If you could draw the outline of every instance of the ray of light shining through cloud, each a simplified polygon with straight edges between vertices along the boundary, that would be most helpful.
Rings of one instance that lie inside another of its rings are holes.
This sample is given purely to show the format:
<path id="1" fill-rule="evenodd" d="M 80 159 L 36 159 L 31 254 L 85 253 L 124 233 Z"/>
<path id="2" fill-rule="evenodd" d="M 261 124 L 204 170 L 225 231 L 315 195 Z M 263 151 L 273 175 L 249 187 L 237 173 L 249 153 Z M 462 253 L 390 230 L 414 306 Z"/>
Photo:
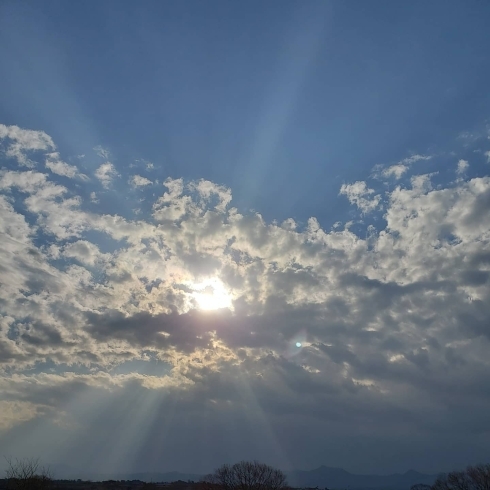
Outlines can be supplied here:
<path id="1" fill-rule="evenodd" d="M 4 0 L 0 10 L 0 455 L 41 458 L 59 474 L 90 478 L 176 471 L 200 476 L 225 463 L 257 459 L 284 470 L 310 470 L 323 465 L 359 473 L 405 473 L 409 468 L 432 474 L 490 461 L 490 124 L 490 3 L 482 1 L 292 1 L 110 1 Z"/>

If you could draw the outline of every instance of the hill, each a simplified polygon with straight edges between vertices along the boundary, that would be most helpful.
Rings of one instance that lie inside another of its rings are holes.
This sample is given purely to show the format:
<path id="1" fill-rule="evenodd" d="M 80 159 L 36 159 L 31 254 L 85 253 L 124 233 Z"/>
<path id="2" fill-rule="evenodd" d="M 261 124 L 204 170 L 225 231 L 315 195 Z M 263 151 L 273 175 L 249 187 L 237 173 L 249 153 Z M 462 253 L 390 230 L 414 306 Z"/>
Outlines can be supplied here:
<path id="1" fill-rule="evenodd" d="M 435 481 L 437 475 L 429 475 L 410 470 L 402 474 L 378 475 L 366 475 L 352 474 L 341 468 L 332 468 L 324 466 L 308 471 L 296 470 L 287 473 L 289 484 L 294 487 L 314 487 L 334 489 L 367 489 L 374 488 L 378 489 L 407 490 L 413 485 L 418 483 L 422 483 L 430 485 Z"/>

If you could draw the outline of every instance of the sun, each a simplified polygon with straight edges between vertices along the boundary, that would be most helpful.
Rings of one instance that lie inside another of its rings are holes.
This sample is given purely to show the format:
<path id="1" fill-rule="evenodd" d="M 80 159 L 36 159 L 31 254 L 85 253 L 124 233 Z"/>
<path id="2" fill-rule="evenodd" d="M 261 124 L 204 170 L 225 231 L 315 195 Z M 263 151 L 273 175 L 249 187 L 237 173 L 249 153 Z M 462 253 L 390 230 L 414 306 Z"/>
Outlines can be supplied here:
<path id="1" fill-rule="evenodd" d="M 216 278 L 212 278 L 199 283 L 195 283 L 192 287 L 193 291 L 192 295 L 197 304 L 199 309 L 204 310 L 215 310 L 225 308 L 232 308 L 232 299 L 230 294 L 220 280 Z"/>

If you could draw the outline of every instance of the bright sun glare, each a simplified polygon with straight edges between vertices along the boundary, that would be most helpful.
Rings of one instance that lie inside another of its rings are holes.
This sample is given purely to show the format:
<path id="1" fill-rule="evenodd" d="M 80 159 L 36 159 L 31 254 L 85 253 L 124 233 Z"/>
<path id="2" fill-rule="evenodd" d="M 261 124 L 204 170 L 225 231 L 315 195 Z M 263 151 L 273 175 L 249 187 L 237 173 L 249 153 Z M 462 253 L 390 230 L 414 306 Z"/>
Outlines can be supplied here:
<path id="1" fill-rule="evenodd" d="M 214 310 L 224 308 L 231 308 L 232 304 L 231 297 L 229 293 L 221 281 L 217 278 L 213 278 L 193 285 L 193 291 L 192 295 L 201 310 Z"/>

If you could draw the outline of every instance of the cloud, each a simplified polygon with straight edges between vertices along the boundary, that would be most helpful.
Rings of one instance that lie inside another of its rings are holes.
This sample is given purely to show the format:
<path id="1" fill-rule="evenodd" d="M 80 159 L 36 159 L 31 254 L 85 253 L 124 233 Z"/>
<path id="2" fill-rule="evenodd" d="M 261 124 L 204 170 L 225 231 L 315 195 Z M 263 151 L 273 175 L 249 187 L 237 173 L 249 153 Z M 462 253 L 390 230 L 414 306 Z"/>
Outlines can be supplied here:
<path id="1" fill-rule="evenodd" d="M 64 176 L 70 178 L 79 178 L 83 180 L 88 180 L 88 176 L 81 174 L 76 166 L 70 165 L 60 160 L 58 152 L 54 152 L 47 155 L 45 166 L 54 173 L 58 175 Z"/>
<path id="2" fill-rule="evenodd" d="M 341 443 L 361 460 L 360 436 L 374 448 L 366 458 L 388 457 L 402 446 L 419 455 L 421 446 L 437 456 L 433 464 L 441 464 L 448 455 L 447 433 L 458 446 L 478 449 L 475 441 L 488 441 L 489 378 L 490 266 L 490 177 L 461 178 L 447 185 L 432 185 L 433 174 L 414 174 L 387 193 L 376 188 L 381 184 L 361 181 L 342 185 L 340 191 L 363 214 L 372 213 L 374 224 L 358 235 L 347 225 L 327 230 L 312 216 L 304 226 L 289 218 L 281 223 L 268 221 L 260 213 L 243 213 L 233 206 L 232 190 L 207 180 L 166 179 L 160 193 L 137 218 L 94 205 L 93 182 L 53 181 L 52 173 L 7 169 L 0 171 L 0 308 L 0 449 L 22 446 L 27 436 L 31 447 L 56 452 L 57 441 L 66 441 L 59 458 L 83 458 L 95 450 L 111 456 L 104 464 L 122 465 L 133 457 L 156 465 L 167 454 L 169 466 L 186 456 L 213 466 L 222 457 L 277 457 L 282 465 L 281 451 L 294 455 L 293 465 L 320 463 L 319 457 L 334 458 Z M 204 311 L 198 308 L 203 290 L 231 308 Z M 98 177 L 107 188 L 116 172 L 108 161 Z M 210 444 L 219 436 L 226 449 Z M 170 449 L 162 449 L 161 440 L 171 440 Z M 40 161 L 53 153 L 49 146 Z M 218 455 L 204 449 L 215 446 Z M 293 447 L 302 446 L 301 456 Z"/>
<path id="3" fill-rule="evenodd" d="M 192 183 L 189 188 L 198 192 L 201 198 L 208 204 L 214 195 L 218 200 L 215 206 L 215 209 L 223 213 L 232 199 L 231 190 L 223 186 L 217 185 L 209 181 L 203 179 L 196 183 Z"/>
<path id="4" fill-rule="evenodd" d="M 109 150 L 102 147 L 101 145 L 98 145 L 93 148 L 97 155 L 106 160 L 110 158 L 110 152 Z"/>
<path id="5" fill-rule="evenodd" d="M 130 180 L 130 184 L 134 187 L 142 187 L 153 184 L 152 183 L 152 181 L 144 177 L 137 175 L 133 175 Z"/>
<path id="6" fill-rule="evenodd" d="M 377 165 L 373 168 L 373 172 L 372 177 L 377 179 L 386 178 L 393 178 L 398 181 L 410 168 L 413 164 L 419 161 L 426 161 L 431 159 L 433 157 L 422 155 L 416 154 L 402 160 L 397 163 L 386 168 L 382 165 Z"/>
<path id="7" fill-rule="evenodd" d="M 487 163 L 490 163 L 490 151 L 486 151 L 484 154 L 487 158 Z"/>
<path id="8" fill-rule="evenodd" d="M 115 177 L 119 176 L 119 175 L 115 168 L 113 164 L 109 162 L 106 162 L 101 165 L 98 168 L 95 172 L 95 175 L 100 182 L 102 183 L 103 187 L 107 189 L 110 185 Z"/>
<path id="9" fill-rule="evenodd" d="M 406 173 L 409 168 L 407 165 L 400 163 L 399 164 L 393 165 L 387 168 L 382 171 L 382 175 L 385 177 L 395 177 L 396 180 L 398 180 L 402 177 L 404 173 Z"/>
<path id="10" fill-rule="evenodd" d="M 92 243 L 85 240 L 80 240 L 67 244 L 64 248 L 63 253 L 64 257 L 73 258 L 82 263 L 93 267 L 96 263 L 104 258 L 104 254 L 101 254 L 97 246 Z"/>
<path id="11" fill-rule="evenodd" d="M 31 170 L 22 172 L 2 170 L 0 173 L 0 188 L 3 190 L 10 190 L 15 187 L 22 191 L 22 192 L 33 193 L 43 187 L 49 185 L 46 174 L 39 173 Z"/>
<path id="12" fill-rule="evenodd" d="M 0 411 L 2 415 L 0 418 L 0 433 L 13 427 L 35 418 L 40 415 L 40 407 L 34 404 L 28 402 L 14 401 L 0 401 Z"/>
<path id="13" fill-rule="evenodd" d="M 458 162 L 457 167 L 456 173 L 459 175 L 460 175 L 464 174 L 469 167 L 469 164 L 467 160 L 460 159 Z"/>
<path id="14" fill-rule="evenodd" d="M 362 181 L 358 181 L 353 184 L 344 184 L 341 186 L 340 193 L 346 196 L 351 204 L 355 204 L 364 214 L 369 213 L 377 208 L 381 199 L 380 195 L 377 195 L 370 197 L 375 191 L 367 187 L 366 183 Z"/>
<path id="15" fill-rule="evenodd" d="M 402 160 L 401 162 L 402 164 L 411 165 L 419 161 L 427 161 L 431 159 L 433 157 L 426 155 L 415 154 Z"/>
<path id="16" fill-rule="evenodd" d="M 50 136 L 42 131 L 38 131 L 22 129 L 17 126 L 7 126 L 0 123 L 0 139 L 8 139 L 6 151 L 6 156 L 17 160 L 18 164 L 22 166 L 33 167 L 34 163 L 28 158 L 27 154 L 34 151 L 49 150 L 53 150 L 56 148 Z"/>

